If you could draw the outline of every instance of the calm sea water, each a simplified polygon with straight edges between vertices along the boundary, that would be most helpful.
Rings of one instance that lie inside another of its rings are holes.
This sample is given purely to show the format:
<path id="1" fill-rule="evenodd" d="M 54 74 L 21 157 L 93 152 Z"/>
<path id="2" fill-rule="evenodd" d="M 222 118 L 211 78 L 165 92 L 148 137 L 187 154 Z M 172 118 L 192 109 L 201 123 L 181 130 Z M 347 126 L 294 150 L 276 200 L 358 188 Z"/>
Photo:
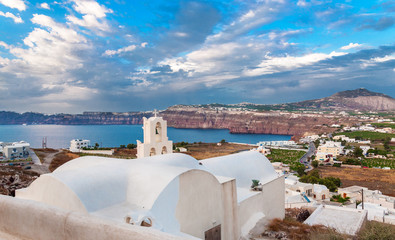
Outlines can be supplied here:
<path id="1" fill-rule="evenodd" d="M 143 134 L 142 125 L 29 125 L 25 126 L 21 125 L 0 125 L 0 141 L 7 142 L 21 141 L 22 140 L 30 143 L 32 147 L 38 148 L 41 147 L 43 137 L 47 137 L 47 147 L 52 148 L 67 148 L 70 144 L 70 140 L 75 139 L 87 139 L 91 140 L 91 144 L 98 143 L 104 147 L 117 147 L 120 145 L 126 145 L 130 143 L 136 144 L 136 140 L 143 140 Z M 184 129 L 168 128 L 168 138 L 174 142 L 218 142 L 224 139 L 229 142 L 237 142 L 254 144 L 261 141 L 290 140 L 291 136 L 283 135 L 249 134 L 230 134 L 228 130 L 224 129 Z"/>

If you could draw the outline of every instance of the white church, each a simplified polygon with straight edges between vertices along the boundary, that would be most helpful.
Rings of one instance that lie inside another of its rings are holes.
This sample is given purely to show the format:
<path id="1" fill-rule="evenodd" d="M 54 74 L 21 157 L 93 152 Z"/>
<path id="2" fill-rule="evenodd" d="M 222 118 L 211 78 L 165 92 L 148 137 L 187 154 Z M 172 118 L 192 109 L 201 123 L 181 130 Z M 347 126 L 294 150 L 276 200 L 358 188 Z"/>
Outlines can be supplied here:
<path id="1" fill-rule="evenodd" d="M 172 142 L 168 140 L 166 121 L 156 115 L 148 119 L 144 119 L 144 143 L 138 142 L 138 158 L 129 160 L 91 156 L 81 157 L 66 163 L 52 173 L 40 175 L 28 188 L 17 190 L 16 197 L 23 203 L 28 202 L 29 212 L 39 211 L 42 217 L 32 228 L 40 228 L 41 222 L 45 222 L 46 217 L 41 213 L 43 208 L 51 208 L 52 213 L 60 211 L 58 224 L 52 215 L 50 225 L 63 227 L 66 239 L 77 231 L 86 231 L 77 239 L 104 239 L 99 233 L 113 239 L 192 239 L 229 240 L 244 239 L 263 232 L 263 228 L 272 218 L 284 218 L 284 177 L 277 175 L 273 167 L 265 156 L 255 151 L 250 151 L 198 161 L 189 155 L 172 152 Z M 0 213 L 6 214 L 2 202 L 7 201 L 0 197 Z M 255 189 L 251 189 L 252 180 L 258 180 L 259 184 Z M 117 236 L 110 235 L 113 228 L 122 228 L 122 231 L 117 230 Z M 106 228 L 101 224 L 92 223 L 92 221 L 106 221 Z M 87 220 L 82 221 L 71 217 L 76 214 Z M 125 234 L 125 238 L 119 236 L 125 231 L 133 231 Z M 47 226 L 39 231 L 52 231 Z M 40 236 L 32 239 L 40 239 L 44 232 L 37 232 Z M 4 227 L 0 219 L 0 234 Z M 20 209 L 20 218 L 26 217 Z M 77 224 L 85 224 L 83 229 Z M 33 229 L 29 234 L 38 231 Z"/>

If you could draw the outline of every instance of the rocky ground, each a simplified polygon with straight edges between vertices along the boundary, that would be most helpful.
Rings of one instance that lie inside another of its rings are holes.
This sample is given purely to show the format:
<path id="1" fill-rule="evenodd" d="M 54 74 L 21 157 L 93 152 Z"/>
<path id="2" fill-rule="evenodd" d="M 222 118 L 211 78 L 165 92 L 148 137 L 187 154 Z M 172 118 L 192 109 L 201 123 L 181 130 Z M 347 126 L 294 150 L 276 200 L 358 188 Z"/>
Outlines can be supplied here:
<path id="1" fill-rule="evenodd" d="M 39 175 L 40 174 L 27 170 L 26 170 L 20 167 L 7 166 L 3 166 L 1 167 L 0 168 L 0 194 L 12 196 L 15 196 L 15 190 L 17 189 L 24 188 L 30 185 L 30 183 L 36 179 Z"/>
<path id="2" fill-rule="evenodd" d="M 219 145 L 216 144 L 218 143 L 195 143 L 193 144 L 189 144 L 185 147 L 189 150 L 184 154 L 188 154 L 190 155 L 198 160 L 200 160 L 208 158 L 217 157 L 227 155 L 243 151 L 252 149 L 253 147 L 249 145 L 239 144 L 226 143 Z"/>

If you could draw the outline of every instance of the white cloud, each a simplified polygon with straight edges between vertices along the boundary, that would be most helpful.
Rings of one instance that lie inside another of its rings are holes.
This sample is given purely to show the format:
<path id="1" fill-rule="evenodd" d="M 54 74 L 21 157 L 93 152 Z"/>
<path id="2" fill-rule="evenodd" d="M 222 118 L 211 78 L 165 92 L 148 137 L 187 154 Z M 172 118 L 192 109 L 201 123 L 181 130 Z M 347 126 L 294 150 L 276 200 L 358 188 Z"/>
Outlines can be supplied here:
<path id="1" fill-rule="evenodd" d="M 174 35 L 178 37 L 188 37 L 188 34 L 184 32 L 175 32 Z"/>
<path id="2" fill-rule="evenodd" d="M 73 15 L 66 16 L 69 23 L 77 25 L 82 27 L 87 28 L 93 31 L 99 35 L 103 35 L 103 32 L 110 32 L 111 28 L 106 19 L 105 18 L 107 13 L 112 13 L 113 11 L 100 4 L 95 1 L 91 0 L 73 0 L 74 3 L 73 8 L 75 11 L 83 15 L 81 19 Z"/>
<path id="3" fill-rule="evenodd" d="M 137 47 L 136 45 L 131 45 L 129 46 L 115 50 L 106 50 L 104 54 L 102 54 L 106 56 L 110 56 L 117 55 L 123 53 L 134 51 Z"/>
<path id="4" fill-rule="evenodd" d="M 106 21 L 100 22 L 98 20 L 95 16 L 91 15 L 86 15 L 82 16 L 82 19 L 80 19 L 74 16 L 67 16 L 67 18 L 71 23 L 84 27 L 91 29 L 94 29 L 105 32 L 110 31 L 110 27 L 107 23 Z"/>
<path id="5" fill-rule="evenodd" d="M 349 44 L 340 48 L 342 50 L 347 50 L 355 48 L 360 48 L 364 45 L 363 44 L 353 43 L 349 43 Z"/>
<path id="6" fill-rule="evenodd" d="M 73 43 L 86 42 L 86 39 L 74 30 L 56 22 L 50 17 L 45 15 L 39 14 L 33 14 L 33 18 L 31 19 L 32 23 L 34 23 L 50 29 L 52 35 L 57 36 L 66 41 L 67 42 Z"/>
<path id="7" fill-rule="evenodd" d="M 18 9 L 19 11 L 23 11 L 26 10 L 26 6 L 23 0 L 0 0 L 0 4 L 2 4 L 8 7 Z"/>
<path id="8" fill-rule="evenodd" d="M 395 54 L 391 54 L 393 55 L 387 55 L 383 57 L 378 57 L 372 58 L 368 60 L 362 60 L 361 68 L 372 67 L 370 66 L 375 66 L 379 63 L 387 62 L 388 61 L 395 60 Z"/>
<path id="9" fill-rule="evenodd" d="M 371 60 L 375 62 L 384 62 L 392 60 L 395 60 L 395 54 L 391 54 L 393 55 L 387 55 L 383 57 L 379 58 L 381 57 L 372 58 Z"/>
<path id="10" fill-rule="evenodd" d="M 92 96 L 98 92 L 96 89 L 88 88 L 89 87 L 74 86 L 67 83 L 63 83 L 65 84 L 58 84 L 54 85 L 50 84 L 43 84 L 42 88 L 46 88 L 50 89 L 54 88 L 58 88 L 62 89 L 60 94 L 58 93 L 49 94 L 41 98 L 42 101 L 55 102 L 61 102 L 73 100 L 73 101 L 78 100 L 87 100 L 91 98 Z"/>
<path id="11" fill-rule="evenodd" d="M 2 41 L 0 41 L 0 46 L 4 47 L 5 49 L 9 49 L 9 45 Z"/>
<path id="12" fill-rule="evenodd" d="M 266 56 L 266 59 L 261 62 L 256 68 L 252 69 L 248 69 L 244 71 L 244 76 L 257 76 L 262 75 L 271 74 L 283 71 L 287 71 L 313 64 L 320 61 L 331 58 L 335 56 L 340 56 L 346 54 L 341 52 L 333 52 L 329 54 L 317 53 L 308 54 L 300 57 L 289 56 L 283 57 L 274 57 Z"/>
<path id="13" fill-rule="evenodd" d="M 297 5 L 298 6 L 302 7 L 306 7 L 310 5 L 304 0 L 298 0 Z"/>
<path id="14" fill-rule="evenodd" d="M 49 4 L 44 2 L 45 3 L 41 3 L 40 6 L 41 8 L 50 10 L 50 8 Z"/>
<path id="15" fill-rule="evenodd" d="M 0 16 L 2 16 L 13 19 L 14 22 L 17 23 L 23 23 L 23 21 L 21 17 L 20 16 L 16 16 L 13 14 L 9 12 L 3 13 L 5 12 L 0 11 Z"/>
<path id="16" fill-rule="evenodd" d="M 280 12 L 282 8 L 286 7 L 285 1 L 259 1 L 251 7 L 251 9 L 241 15 L 234 21 L 227 25 L 223 26 L 222 31 L 214 35 L 212 35 L 207 38 L 207 42 L 218 42 L 231 41 L 235 38 L 240 36 L 246 33 L 252 29 L 254 29 L 270 22 L 274 20 L 276 14 Z"/>
<path id="17" fill-rule="evenodd" d="M 226 43 L 224 44 L 215 44 L 204 47 L 200 49 L 187 54 L 185 58 L 180 57 L 176 58 L 166 59 L 160 62 L 159 61 L 159 65 L 169 65 L 173 72 L 177 72 L 181 70 L 189 72 L 191 77 L 194 73 L 200 73 L 214 71 L 223 71 L 226 67 L 227 59 L 234 57 L 242 47 L 236 43 Z"/>
<path id="18" fill-rule="evenodd" d="M 141 42 L 141 47 L 144 48 L 149 44 L 147 42 L 143 42 L 142 44 Z"/>
<path id="19" fill-rule="evenodd" d="M 34 24 L 37 24 L 44 28 L 34 28 L 23 41 L 27 48 L 8 46 L 9 52 L 15 56 L 10 65 L 2 69 L 21 77 L 37 77 L 42 81 L 50 81 L 57 82 L 62 81 L 62 74 L 68 74 L 69 70 L 81 68 L 83 65 L 83 61 L 77 51 L 88 49 L 87 40 L 82 36 L 73 30 L 61 24 L 56 22 L 50 17 L 43 15 L 34 14 L 31 20 Z"/>
<path id="20" fill-rule="evenodd" d="M 76 4 L 73 5 L 74 10 L 82 14 L 91 15 L 92 15 L 98 18 L 104 18 L 106 15 L 106 13 L 110 13 L 114 12 L 112 10 L 105 7 L 106 6 L 101 5 L 95 1 L 89 0 L 74 0 L 72 1 Z"/>

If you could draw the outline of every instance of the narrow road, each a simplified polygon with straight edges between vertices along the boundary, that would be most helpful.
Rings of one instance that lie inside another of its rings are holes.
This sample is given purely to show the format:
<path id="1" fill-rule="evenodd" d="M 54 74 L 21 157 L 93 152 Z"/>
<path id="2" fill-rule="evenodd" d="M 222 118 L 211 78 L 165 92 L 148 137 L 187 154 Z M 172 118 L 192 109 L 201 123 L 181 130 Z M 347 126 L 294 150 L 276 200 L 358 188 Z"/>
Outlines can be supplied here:
<path id="1" fill-rule="evenodd" d="M 310 161 L 308 161 L 308 157 L 309 158 L 313 155 L 314 155 L 316 149 L 314 143 L 312 142 L 310 142 L 309 147 L 308 153 L 307 151 L 306 154 L 303 155 L 300 159 L 300 163 L 301 163 L 308 167 L 305 171 L 309 171 L 313 169 L 311 165 Z"/>
<path id="2" fill-rule="evenodd" d="M 32 159 L 33 163 L 37 165 L 42 165 L 40 160 L 33 150 L 31 148 L 29 151 L 29 155 Z"/>

